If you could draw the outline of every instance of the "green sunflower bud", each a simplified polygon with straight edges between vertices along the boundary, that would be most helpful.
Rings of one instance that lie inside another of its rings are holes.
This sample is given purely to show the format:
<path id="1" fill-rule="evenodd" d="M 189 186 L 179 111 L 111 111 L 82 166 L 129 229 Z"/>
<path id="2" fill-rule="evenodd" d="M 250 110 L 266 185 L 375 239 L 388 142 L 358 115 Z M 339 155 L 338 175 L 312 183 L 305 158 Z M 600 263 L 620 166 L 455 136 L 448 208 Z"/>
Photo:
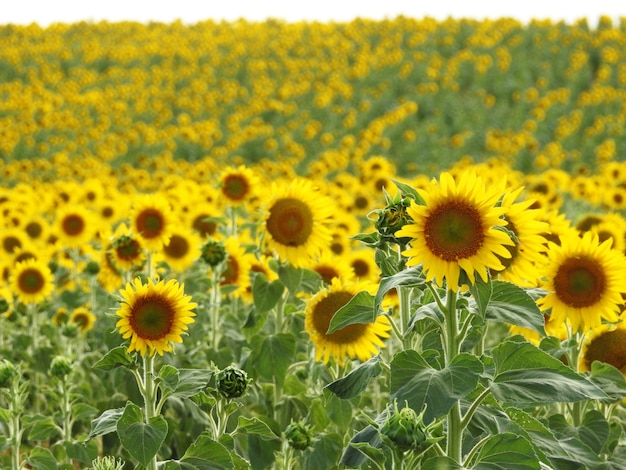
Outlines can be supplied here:
<path id="1" fill-rule="evenodd" d="M 219 394 L 223 397 L 228 398 L 237 398 L 244 395 L 250 382 L 245 371 L 240 369 L 235 366 L 229 366 L 217 373 L 216 378 L 216 383 Z"/>
<path id="2" fill-rule="evenodd" d="M 422 420 L 422 414 L 418 415 L 414 410 L 407 405 L 399 411 L 398 409 L 397 402 L 394 402 L 394 408 L 381 428 L 381 433 L 395 446 L 403 452 L 412 449 L 418 449 L 426 440 L 426 435 L 424 426 Z"/>
<path id="3" fill-rule="evenodd" d="M 95 460 L 92 461 L 92 470 L 123 470 L 124 466 L 124 460 L 116 460 L 114 457 L 108 456 L 106 457 L 99 457 Z"/>
<path id="4" fill-rule="evenodd" d="M 86 266 L 85 268 L 85 272 L 90 275 L 94 276 L 98 274 L 100 270 L 100 264 L 94 261 L 89 261 Z"/>
<path id="5" fill-rule="evenodd" d="M 51 362 L 50 369 L 51 375 L 59 378 L 63 378 L 70 374 L 72 370 L 72 363 L 67 357 L 63 356 L 55 356 Z"/>
<path id="6" fill-rule="evenodd" d="M 227 254 L 223 244 L 214 240 L 208 240 L 201 248 L 201 257 L 210 267 L 215 267 L 225 260 Z"/>
<path id="7" fill-rule="evenodd" d="M 65 323 L 62 328 L 62 335 L 68 338 L 73 338 L 77 337 L 79 332 L 79 328 L 77 324 L 71 322 Z"/>
<path id="8" fill-rule="evenodd" d="M 287 427 L 284 432 L 285 437 L 289 445 L 293 448 L 299 450 L 305 450 L 310 447 L 312 439 L 312 434 L 310 429 L 302 422 L 292 422 Z"/>
<path id="9" fill-rule="evenodd" d="M 10 306 L 9 302 L 4 298 L 0 297 L 0 314 L 4 313 L 8 311 Z"/>
<path id="10" fill-rule="evenodd" d="M 14 378 L 18 374 L 17 370 L 13 364 L 5 359 L 0 364 L 0 388 L 9 388 Z"/>
<path id="11" fill-rule="evenodd" d="M 407 210 L 411 203 L 412 198 L 400 196 L 396 196 L 393 198 L 388 198 L 388 203 L 386 207 L 376 211 L 377 217 L 374 223 L 376 229 L 381 236 L 381 240 L 405 245 L 411 240 L 406 237 L 397 238 L 394 234 L 406 225 L 412 223 L 413 219 L 408 215 Z"/>

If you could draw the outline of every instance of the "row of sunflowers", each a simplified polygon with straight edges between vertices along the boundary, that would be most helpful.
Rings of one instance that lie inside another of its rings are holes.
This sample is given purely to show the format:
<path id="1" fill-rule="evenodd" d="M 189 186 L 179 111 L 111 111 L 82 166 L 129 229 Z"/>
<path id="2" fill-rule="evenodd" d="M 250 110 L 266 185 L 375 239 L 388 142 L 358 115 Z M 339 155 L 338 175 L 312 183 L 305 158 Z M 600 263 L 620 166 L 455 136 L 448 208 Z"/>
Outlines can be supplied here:
<path id="1" fill-rule="evenodd" d="M 125 469 L 510 468 L 623 468 L 626 464 L 623 405 L 626 272 L 626 164 L 619 158 L 623 149 L 624 27 L 604 19 L 597 28 L 540 22 L 398 19 L 334 24 L 267 22 L 141 24 L 137 23 L 0 27 L 0 168 L 2 172 L 0 242 L 0 468 L 121 470 Z"/>

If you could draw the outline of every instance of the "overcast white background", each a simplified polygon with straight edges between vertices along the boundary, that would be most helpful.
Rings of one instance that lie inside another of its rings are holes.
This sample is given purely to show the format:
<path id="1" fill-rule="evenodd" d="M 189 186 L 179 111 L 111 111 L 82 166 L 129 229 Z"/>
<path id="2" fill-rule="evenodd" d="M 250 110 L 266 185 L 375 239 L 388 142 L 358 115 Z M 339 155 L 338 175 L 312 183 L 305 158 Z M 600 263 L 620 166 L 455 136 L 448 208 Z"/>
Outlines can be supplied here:
<path id="1" fill-rule="evenodd" d="M 581 18 L 587 18 L 591 26 L 595 26 L 601 14 L 615 19 L 626 16 L 626 0 L 576 0 L 572 1 L 550 0 L 389 0 L 303 0 L 154 0 L 150 1 L 136 0 L 0 0 L 0 24 L 24 24 L 37 23 L 43 26 L 56 22 L 98 21 L 105 20 L 113 22 L 127 20 L 146 22 L 150 21 L 169 22 L 178 19 L 186 23 L 193 23 L 207 19 L 232 21 L 241 18 L 257 21 L 273 18 L 288 21 L 349 21 L 357 17 L 375 19 L 392 18 L 401 15 L 417 18 L 428 16 L 440 20 L 450 17 L 476 19 L 510 17 L 525 23 L 533 19 L 549 19 L 571 23 Z"/>

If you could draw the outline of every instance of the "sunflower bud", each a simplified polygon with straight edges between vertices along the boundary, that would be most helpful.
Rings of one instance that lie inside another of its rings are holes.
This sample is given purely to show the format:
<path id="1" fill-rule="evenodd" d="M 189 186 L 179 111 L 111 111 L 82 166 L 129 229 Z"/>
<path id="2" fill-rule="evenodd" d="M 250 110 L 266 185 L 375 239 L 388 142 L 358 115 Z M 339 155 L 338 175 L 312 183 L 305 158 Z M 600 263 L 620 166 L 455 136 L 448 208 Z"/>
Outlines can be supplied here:
<path id="1" fill-rule="evenodd" d="M 215 267 L 225 260 L 227 254 L 223 244 L 214 240 L 208 240 L 201 248 L 201 257 L 210 267 Z"/>
<path id="2" fill-rule="evenodd" d="M 104 457 L 99 457 L 95 460 L 92 461 L 92 466 L 93 470 L 123 470 L 124 466 L 124 461 L 120 460 L 116 460 L 115 458 L 110 456 Z"/>
<path id="3" fill-rule="evenodd" d="M 386 207 L 376 211 L 377 215 L 374 225 L 381 237 L 381 240 L 405 245 L 411 240 L 408 237 L 396 238 L 395 233 L 408 224 L 413 222 L 412 218 L 408 215 L 407 210 L 411 203 L 412 198 L 397 195 L 392 198 L 388 198 L 388 203 Z"/>
<path id="4" fill-rule="evenodd" d="M 225 398 L 237 398 L 244 395 L 250 382 L 245 371 L 240 369 L 235 366 L 229 366 L 217 373 L 216 378 L 216 383 L 219 394 Z"/>
<path id="5" fill-rule="evenodd" d="M 100 264 L 94 261 L 89 261 L 86 266 L 85 268 L 85 272 L 86 274 L 94 276 L 98 274 L 100 270 Z"/>
<path id="6" fill-rule="evenodd" d="M 299 450 L 305 450 L 310 447 L 312 439 L 311 430 L 301 422 L 292 422 L 287 427 L 284 432 L 285 437 L 289 445 L 293 448 Z"/>
<path id="7" fill-rule="evenodd" d="M 8 301 L 5 298 L 1 297 L 0 298 L 0 314 L 7 312 L 8 312 L 10 305 Z"/>
<path id="8" fill-rule="evenodd" d="M 381 433 L 395 446 L 403 452 L 412 449 L 418 449 L 426 439 L 425 429 L 422 420 L 422 414 L 418 415 L 414 410 L 407 405 L 399 411 L 398 409 L 397 402 L 394 402 L 394 409 L 381 428 Z"/>
<path id="9" fill-rule="evenodd" d="M 55 356 L 51 362 L 50 369 L 51 375 L 62 379 L 71 373 L 72 369 L 72 363 L 67 357 L 63 356 Z"/>
<path id="10" fill-rule="evenodd" d="M 5 359 L 0 364 L 0 388 L 9 388 L 14 378 L 17 374 L 17 370 L 13 364 Z"/>
<path id="11" fill-rule="evenodd" d="M 77 337 L 79 332 L 79 328 L 77 324 L 75 323 L 69 322 L 65 324 L 64 324 L 62 328 L 62 335 L 68 338 L 73 338 Z"/>

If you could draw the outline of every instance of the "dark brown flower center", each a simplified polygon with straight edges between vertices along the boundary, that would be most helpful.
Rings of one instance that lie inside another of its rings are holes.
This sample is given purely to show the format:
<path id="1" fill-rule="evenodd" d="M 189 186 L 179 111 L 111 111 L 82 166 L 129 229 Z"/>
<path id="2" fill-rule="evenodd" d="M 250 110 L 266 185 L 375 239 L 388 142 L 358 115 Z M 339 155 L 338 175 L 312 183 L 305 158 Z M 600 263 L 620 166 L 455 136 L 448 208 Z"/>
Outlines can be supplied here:
<path id="1" fill-rule="evenodd" d="M 235 257 L 229 255 L 225 264 L 224 271 L 222 277 L 221 285 L 234 284 L 236 283 L 238 278 L 240 269 L 239 264 Z"/>
<path id="2" fill-rule="evenodd" d="M 203 236 L 212 235 L 216 232 L 217 224 L 209 219 L 211 215 L 205 214 L 201 214 L 194 219 L 192 224 L 192 228 L 196 230 L 199 234 Z"/>
<path id="3" fill-rule="evenodd" d="M 25 227 L 25 231 L 29 237 L 33 239 L 37 239 L 42 233 L 43 232 L 43 228 L 40 223 L 36 222 L 29 222 Z"/>
<path id="4" fill-rule="evenodd" d="M 156 340 L 163 339 L 171 330 L 175 315 L 174 309 L 170 302 L 158 295 L 150 295 L 142 298 L 138 298 L 132 306 L 129 322 L 132 329 L 139 337 L 145 340 Z"/>
<path id="5" fill-rule="evenodd" d="M 149 239 L 159 237 L 163 231 L 165 223 L 163 215 L 158 209 L 146 209 L 139 213 L 136 219 L 137 231 L 145 238 Z"/>
<path id="6" fill-rule="evenodd" d="M 235 201 L 240 201 L 248 195 L 250 191 L 250 186 L 248 180 L 244 176 L 240 175 L 230 175 L 225 178 L 222 188 L 222 193 L 229 199 Z"/>
<path id="7" fill-rule="evenodd" d="M 2 244 L 3 248 L 6 253 L 12 253 L 17 249 L 22 247 L 22 245 L 20 241 L 17 237 L 13 236 L 8 236 L 3 239 L 3 243 Z"/>
<path id="8" fill-rule="evenodd" d="M 606 278 L 601 266 L 594 259 L 580 258 L 567 258 L 558 269 L 554 281 L 555 293 L 560 300 L 568 306 L 575 308 L 589 307 L 599 301 L 606 288 Z"/>
<path id="9" fill-rule="evenodd" d="M 370 265 L 363 260 L 356 259 L 351 262 L 352 269 L 353 267 L 354 272 L 357 277 L 362 278 L 367 277 L 370 273 Z"/>
<path id="10" fill-rule="evenodd" d="M 38 292 L 42 290 L 45 283 L 45 279 L 42 273 L 38 269 L 32 268 L 28 268 L 21 272 L 18 279 L 18 284 L 21 291 L 29 294 L 33 294 Z"/>
<path id="11" fill-rule="evenodd" d="M 184 257 L 189 251 L 189 243 L 186 238 L 178 235 L 173 235 L 170 239 L 169 243 L 163 247 L 166 254 L 170 257 L 179 259 Z"/>
<path id="12" fill-rule="evenodd" d="M 426 220 L 424 231 L 426 244 L 432 253 L 445 261 L 456 261 L 460 259 L 468 258 L 476 254 L 483 245 L 484 237 L 480 214 L 475 208 L 461 201 L 451 200 L 445 202 L 434 209 Z"/>
<path id="13" fill-rule="evenodd" d="M 296 247 L 304 245 L 308 240 L 313 230 L 313 215 L 308 205 L 298 199 L 292 198 L 283 198 L 276 200 L 270 209 L 270 214 L 266 222 L 266 228 L 275 241 L 283 245 Z"/>
<path id="14" fill-rule="evenodd" d="M 588 345 L 584 358 L 588 370 L 594 360 L 600 361 L 609 364 L 626 373 L 626 330 L 620 329 L 615 329 L 617 330 L 604 332 L 593 338 Z"/>
<path id="15" fill-rule="evenodd" d="M 344 291 L 330 292 L 327 297 L 318 302 L 313 309 L 313 324 L 316 331 L 324 337 L 326 341 L 333 342 L 339 344 L 349 344 L 359 340 L 363 335 L 367 325 L 358 323 L 347 326 L 330 334 L 327 334 L 331 319 L 339 309 L 347 304 L 352 298 L 354 294 Z"/>
<path id="16" fill-rule="evenodd" d="M 80 234 L 84 231 L 86 223 L 83 217 L 77 214 L 68 214 L 62 221 L 62 229 L 64 233 L 70 236 L 76 236 Z"/>

